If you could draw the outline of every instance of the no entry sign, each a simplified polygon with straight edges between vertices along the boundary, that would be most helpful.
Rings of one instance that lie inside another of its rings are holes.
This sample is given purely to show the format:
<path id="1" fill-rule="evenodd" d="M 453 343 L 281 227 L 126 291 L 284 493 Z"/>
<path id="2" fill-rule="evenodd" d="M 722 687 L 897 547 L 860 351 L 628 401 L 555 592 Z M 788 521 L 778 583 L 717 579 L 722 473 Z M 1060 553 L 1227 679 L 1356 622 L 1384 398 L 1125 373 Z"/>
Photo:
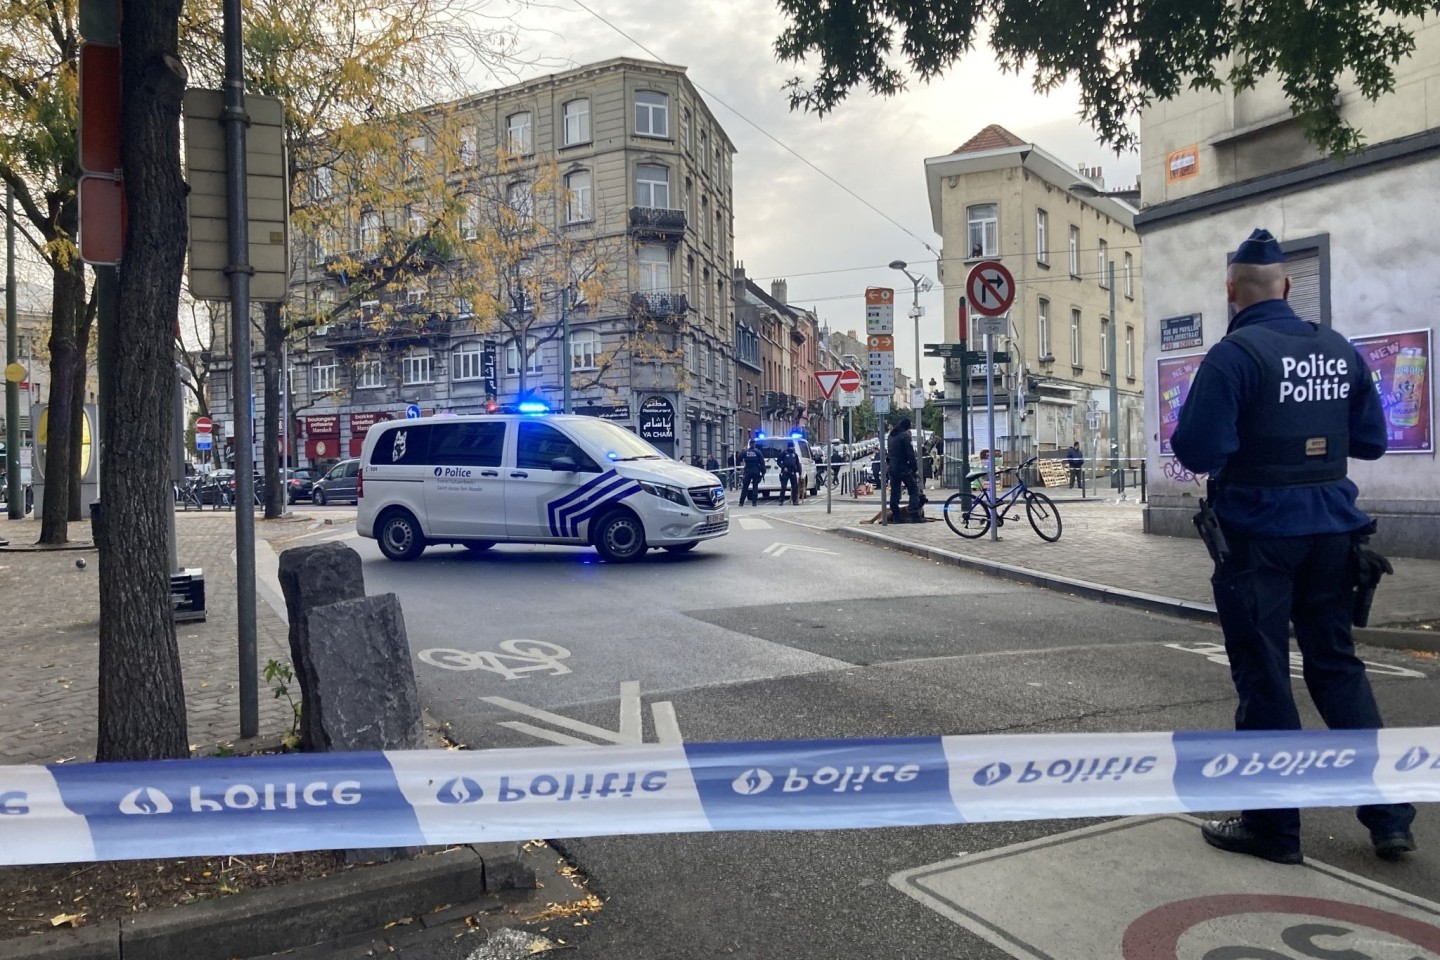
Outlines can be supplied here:
<path id="1" fill-rule="evenodd" d="M 1012 274 L 999 262 L 985 261 L 972 268 L 967 277 L 966 290 L 970 310 L 983 316 L 1000 316 L 1010 308 L 1014 300 L 1016 288 Z"/>

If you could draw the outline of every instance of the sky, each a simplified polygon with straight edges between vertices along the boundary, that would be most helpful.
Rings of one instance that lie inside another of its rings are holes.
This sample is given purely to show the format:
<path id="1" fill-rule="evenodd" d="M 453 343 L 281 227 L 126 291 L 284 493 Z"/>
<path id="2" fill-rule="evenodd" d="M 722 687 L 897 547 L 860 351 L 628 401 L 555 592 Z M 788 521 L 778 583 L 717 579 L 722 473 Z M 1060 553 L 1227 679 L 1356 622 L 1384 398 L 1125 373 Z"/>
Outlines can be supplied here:
<path id="1" fill-rule="evenodd" d="M 498 80 L 475 72 L 477 90 L 618 56 L 661 60 L 684 66 L 736 147 L 733 170 L 734 250 L 750 277 L 768 291 L 771 278 L 786 278 L 790 302 L 813 308 L 832 329 L 863 334 L 865 287 L 894 286 L 899 304 L 911 303 L 911 282 L 886 264 L 902 259 L 934 280 L 940 238 L 932 228 L 924 172 L 924 159 L 949 153 L 987 125 L 997 123 L 1074 167 L 1101 166 L 1108 188 L 1134 184 L 1139 168 L 1138 153 L 1117 156 L 1080 121 L 1077 90 L 1068 87 L 1043 97 L 1032 90 L 1029 75 L 1004 75 L 986 47 L 978 48 L 945 77 L 926 86 L 914 77 L 906 93 L 881 100 L 860 89 L 824 118 L 790 110 L 783 82 L 806 71 L 803 65 L 778 63 L 772 45 L 787 24 L 771 0 L 497 0 L 493 13 L 508 9 L 519 27 L 521 54 L 538 62 Z M 938 283 L 919 299 L 926 312 L 919 326 L 921 343 L 941 342 L 942 295 Z M 897 366 L 909 373 L 914 364 L 914 325 L 897 309 Z M 924 360 L 922 377 L 941 379 L 941 360 Z M 643 44 L 648 53 L 604 21 Z"/>

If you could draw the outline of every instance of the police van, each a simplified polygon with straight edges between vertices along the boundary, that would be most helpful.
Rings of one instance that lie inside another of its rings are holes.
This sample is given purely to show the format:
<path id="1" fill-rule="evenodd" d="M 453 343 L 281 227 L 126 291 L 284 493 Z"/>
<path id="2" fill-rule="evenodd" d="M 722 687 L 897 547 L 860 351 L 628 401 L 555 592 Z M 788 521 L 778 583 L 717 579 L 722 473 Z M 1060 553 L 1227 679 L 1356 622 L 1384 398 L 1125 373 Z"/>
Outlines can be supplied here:
<path id="1" fill-rule="evenodd" d="M 773 494 L 778 494 L 780 489 L 780 470 L 779 459 L 790 443 L 794 443 L 801 465 L 801 483 L 809 495 L 817 495 L 819 487 L 819 475 L 809 442 L 802 436 L 769 436 L 759 435 L 756 439 L 766 462 L 766 471 L 758 488 L 760 495 L 767 499 Z"/>
<path id="2" fill-rule="evenodd" d="M 678 554 L 729 531 L 724 489 L 711 473 L 670 459 L 632 432 L 594 417 L 497 414 L 406 419 L 374 425 L 364 439 L 358 488 L 357 533 L 377 541 L 382 553 L 391 560 L 413 560 L 431 543 L 459 544 L 479 552 L 501 543 L 592 545 L 609 562 L 629 562 L 658 547 Z"/>

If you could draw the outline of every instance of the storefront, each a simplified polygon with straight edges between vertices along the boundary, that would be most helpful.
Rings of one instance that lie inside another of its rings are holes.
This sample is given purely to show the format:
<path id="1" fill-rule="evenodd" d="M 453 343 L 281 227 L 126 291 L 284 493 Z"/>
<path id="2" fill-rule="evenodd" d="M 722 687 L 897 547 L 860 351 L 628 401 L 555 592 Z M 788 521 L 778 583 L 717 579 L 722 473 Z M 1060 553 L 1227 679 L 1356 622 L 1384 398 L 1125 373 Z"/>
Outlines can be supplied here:
<path id="1" fill-rule="evenodd" d="M 369 429 L 376 424 L 394 419 L 393 415 L 387 412 L 379 411 L 353 413 L 349 414 L 349 427 L 348 456 L 353 457 L 359 457 L 362 451 L 364 439 Z"/>
<path id="2" fill-rule="evenodd" d="M 340 439 L 340 416 L 336 414 L 319 415 L 299 417 L 300 436 L 304 441 L 304 455 L 312 466 L 318 467 L 335 462 L 342 458 L 342 451 Z"/>

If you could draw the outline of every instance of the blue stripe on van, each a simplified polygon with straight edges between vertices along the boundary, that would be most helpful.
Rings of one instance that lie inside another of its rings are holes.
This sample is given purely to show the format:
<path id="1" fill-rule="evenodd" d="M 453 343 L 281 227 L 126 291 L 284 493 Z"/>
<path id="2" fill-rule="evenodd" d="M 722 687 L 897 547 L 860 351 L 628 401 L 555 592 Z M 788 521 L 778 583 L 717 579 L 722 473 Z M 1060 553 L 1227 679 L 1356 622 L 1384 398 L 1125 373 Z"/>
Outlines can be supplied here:
<path id="1" fill-rule="evenodd" d="M 558 537 L 562 535 L 560 525 L 557 519 L 557 513 L 573 502 L 586 496 L 588 492 L 617 478 L 618 474 L 614 471 L 610 470 L 589 481 L 560 498 L 548 504 L 547 511 L 549 527 L 552 535 Z"/>
<path id="2" fill-rule="evenodd" d="M 624 485 L 590 506 L 571 518 L 571 528 L 574 536 L 579 537 L 581 524 L 592 519 L 605 508 L 612 504 L 616 503 L 633 494 L 642 491 L 640 485 L 634 481 L 627 481 Z"/>
<path id="3" fill-rule="evenodd" d="M 575 524 L 570 521 L 573 515 L 589 508 L 596 503 L 608 502 L 612 494 L 619 489 L 632 487 L 640 489 L 635 482 L 614 474 L 605 485 L 597 487 L 587 493 L 583 500 L 574 500 L 555 512 L 559 527 L 559 536 L 576 536 Z M 627 495 L 635 490 L 627 490 Z"/>

